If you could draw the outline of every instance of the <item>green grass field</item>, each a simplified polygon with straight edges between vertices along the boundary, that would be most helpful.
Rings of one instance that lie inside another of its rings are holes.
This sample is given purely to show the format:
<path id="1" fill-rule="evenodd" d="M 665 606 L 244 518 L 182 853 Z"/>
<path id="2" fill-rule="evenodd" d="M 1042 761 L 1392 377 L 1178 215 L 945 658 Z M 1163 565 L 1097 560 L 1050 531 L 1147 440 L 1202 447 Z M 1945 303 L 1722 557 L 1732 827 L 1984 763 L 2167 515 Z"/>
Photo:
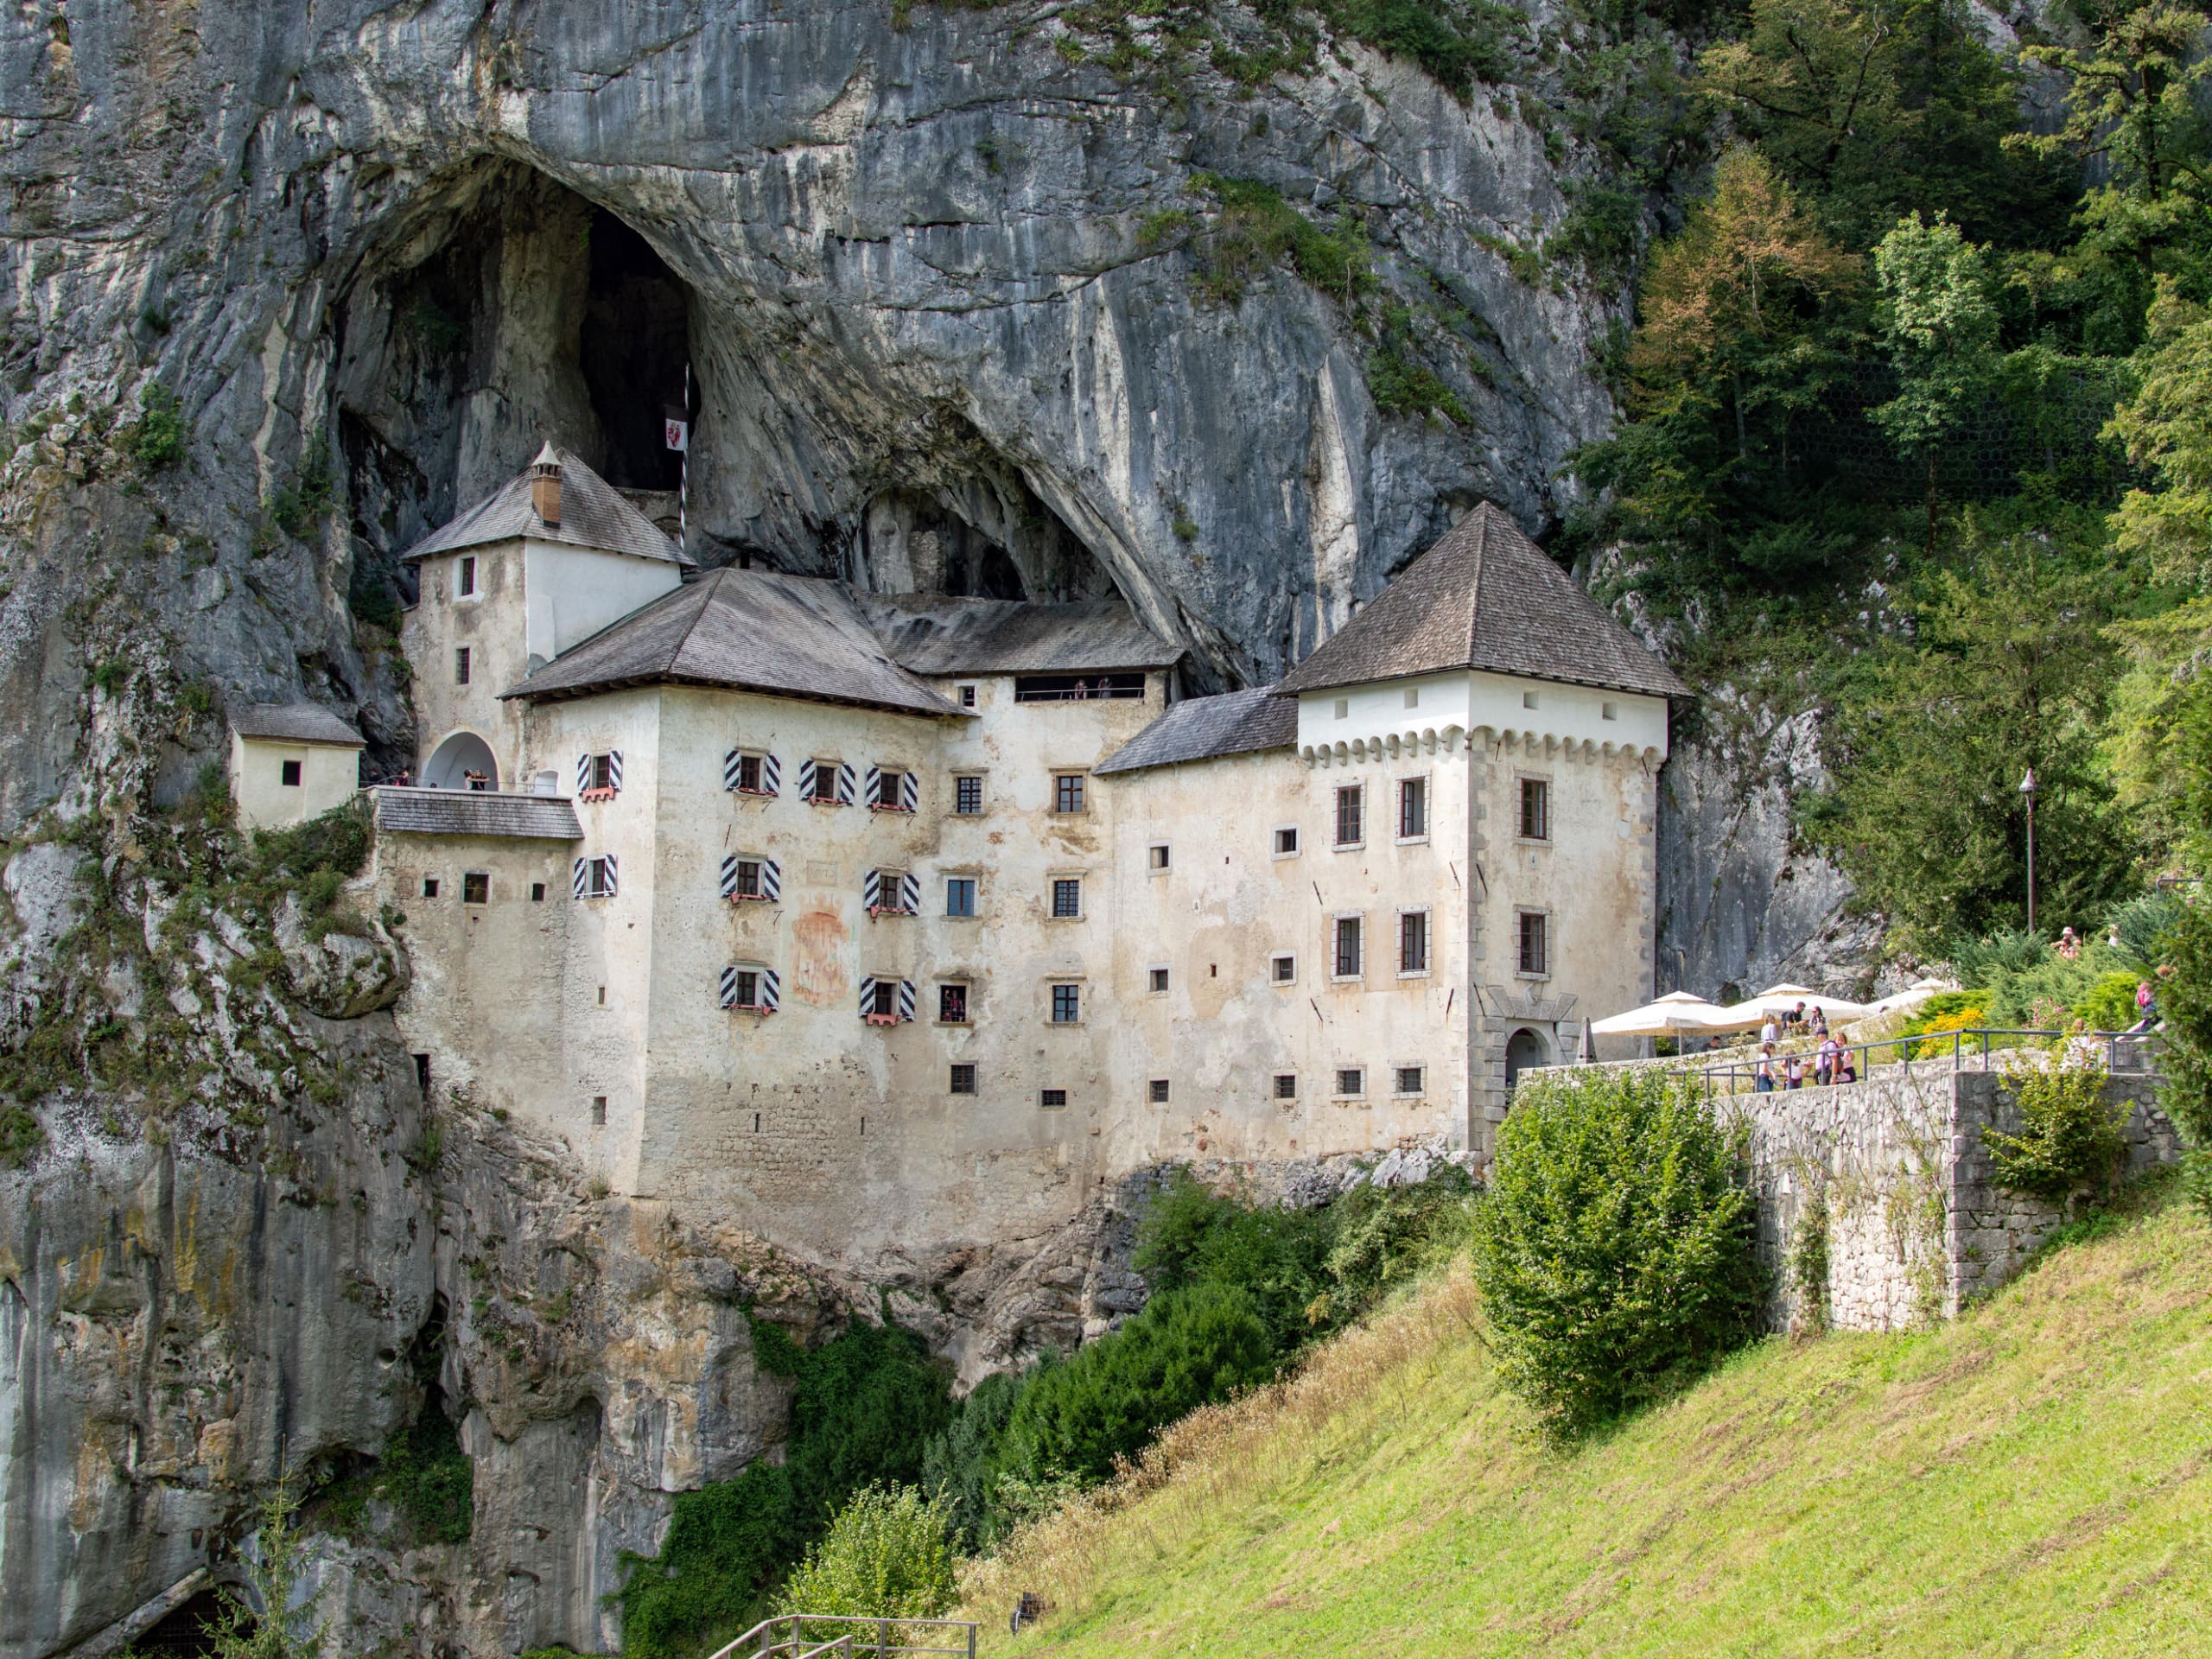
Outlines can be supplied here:
<path id="1" fill-rule="evenodd" d="M 1919 1335 L 1767 1341 L 1681 1399 L 1570 1453 L 1547 1449 L 1521 1405 L 1497 1389 L 1485 1361 L 1478 1299 L 1463 1273 L 1432 1285 L 1325 1351 L 1294 1384 L 1179 1424 L 1146 1471 L 1043 1525 L 969 1580 L 990 1652 L 1061 1656 L 1584 1655 L 2212 1655 L 2212 1228 L 2177 1199 L 2152 1195 L 2103 1236 L 2055 1251 L 2023 1280 L 1949 1327 Z M 1025 1587 L 1045 1594 L 1052 1614 L 1035 1633 L 1007 1638 L 1005 1611 Z"/>

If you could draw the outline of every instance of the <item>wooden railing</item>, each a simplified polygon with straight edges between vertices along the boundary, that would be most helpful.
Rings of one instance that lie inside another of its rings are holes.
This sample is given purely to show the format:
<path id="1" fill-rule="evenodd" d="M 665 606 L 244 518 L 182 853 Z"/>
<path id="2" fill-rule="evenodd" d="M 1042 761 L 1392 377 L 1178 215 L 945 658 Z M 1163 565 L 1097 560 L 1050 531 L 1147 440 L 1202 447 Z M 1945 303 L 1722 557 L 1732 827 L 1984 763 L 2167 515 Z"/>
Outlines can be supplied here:
<path id="1" fill-rule="evenodd" d="M 800 1613 L 778 1615 L 760 1623 L 712 1656 L 712 1659 L 815 1659 L 816 1656 L 835 1655 L 849 1659 L 865 1655 L 887 1659 L 897 1655 L 948 1655 L 976 1659 L 977 1627 L 974 1623 L 944 1619 L 908 1619 Z M 817 1627 L 844 1627 L 842 1634 L 825 1640 Z M 921 1639 L 942 1636 L 944 1642 Z"/>

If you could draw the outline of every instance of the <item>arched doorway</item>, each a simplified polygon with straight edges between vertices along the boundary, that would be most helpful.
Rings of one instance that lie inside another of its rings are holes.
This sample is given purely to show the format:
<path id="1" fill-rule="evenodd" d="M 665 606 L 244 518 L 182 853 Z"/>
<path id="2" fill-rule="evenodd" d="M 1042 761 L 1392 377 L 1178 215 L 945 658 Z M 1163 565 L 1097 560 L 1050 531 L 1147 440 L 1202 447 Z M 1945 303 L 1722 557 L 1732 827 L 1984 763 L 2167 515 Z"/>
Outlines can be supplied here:
<path id="1" fill-rule="evenodd" d="M 1506 1086 L 1510 1096 L 1522 1072 L 1531 1068 L 1549 1065 L 1552 1062 L 1549 1045 L 1541 1034 L 1531 1029 L 1524 1027 L 1516 1031 L 1510 1039 L 1506 1049 Z"/>
<path id="2" fill-rule="evenodd" d="M 479 787 L 497 791 L 499 786 L 498 765 L 486 742 L 473 733 L 464 731 L 454 733 L 441 743 L 423 766 L 421 782 L 424 786 L 448 789 L 470 788 L 467 775 L 472 772 L 481 773 L 486 782 Z"/>

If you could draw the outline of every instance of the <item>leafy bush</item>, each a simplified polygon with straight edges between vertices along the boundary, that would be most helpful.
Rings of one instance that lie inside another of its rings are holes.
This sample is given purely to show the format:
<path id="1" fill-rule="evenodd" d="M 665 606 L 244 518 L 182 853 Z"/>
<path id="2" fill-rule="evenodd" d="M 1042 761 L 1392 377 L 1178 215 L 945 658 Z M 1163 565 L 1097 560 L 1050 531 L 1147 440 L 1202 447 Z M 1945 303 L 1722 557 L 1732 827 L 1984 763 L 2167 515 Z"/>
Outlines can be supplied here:
<path id="1" fill-rule="evenodd" d="M 930 1618 L 947 1611 L 958 1599 L 955 1560 L 950 1541 L 948 1509 L 944 1498 L 926 1498 L 917 1487 L 870 1485 L 854 1494 L 776 1597 L 777 1611 L 898 1618 Z M 841 1633 L 831 1629 L 818 1640 Z"/>
<path id="2" fill-rule="evenodd" d="M 948 1428 L 931 1440 L 925 1452 L 922 1480 L 925 1490 L 940 1495 L 946 1502 L 948 1523 L 959 1544 L 971 1552 L 982 1550 L 995 1541 L 1000 1481 L 1006 1470 L 1007 1433 L 1033 1369 L 1027 1373 L 996 1373 L 980 1382 L 959 1405 Z"/>
<path id="3" fill-rule="evenodd" d="M 422 1541 L 440 1543 L 463 1542 L 472 1535 L 474 1465 L 461 1447 L 455 1426 L 441 1409 L 427 1409 L 416 1423 L 388 1443 L 381 1460 L 378 1484 Z"/>
<path id="4" fill-rule="evenodd" d="M 18 1104 L 0 1105 L 0 1167 L 18 1168 L 27 1166 L 43 1143 L 44 1133 L 35 1116 Z"/>
<path id="5" fill-rule="evenodd" d="M 2056 1054 L 2049 1066 L 2017 1074 L 2015 1087 L 2023 1128 L 2018 1136 L 1985 1127 L 1984 1140 L 1992 1154 L 1999 1186 L 2052 1200 L 2064 1200 L 2088 1185 L 2110 1186 L 2125 1150 L 2124 1111 L 2106 1104 L 2103 1096 L 2107 1076 L 2101 1062 L 2069 1047 Z"/>
<path id="6" fill-rule="evenodd" d="M 1364 236 L 1355 220 L 1341 219 L 1331 229 L 1318 226 L 1287 201 L 1274 187 L 1255 181 L 1202 173 L 1193 182 L 1216 199 L 1219 210 L 1201 248 L 1198 288 L 1204 296 L 1232 307 L 1242 301 L 1246 283 L 1268 269 L 1287 262 L 1311 285 L 1347 303 L 1376 285 Z"/>
<path id="7" fill-rule="evenodd" d="M 2138 976 L 2128 971 L 2107 971 L 2099 975 L 2086 995 L 2073 1007 L 2073 1013 L 2093 1032 L 2122 1032 L 2135 1022 L 2137 1017 L 2135 1000 Z"/>
<path id="8" fill-rule="evenodd" d="M 1525 1085 L 1500 1133 L 1491 1187 L 1474 1213 L 1474 1259 L 1503 1380 L 1541 1410 L 1555 1433 L 1580 1433 L 1679 1388 L 1752 1335 L 1768 1285 L 1755 1255 L 1755 1203 L 1746 1184 L 1743 1128 L 1725 1128 L 1683 1083 L 1661 1076 L 1615 1073 Z"/>
<path id="9" fill-rule="evenodd" d="M 187 428 L 175 392 L 157 382 L 149 385 L 140 393 L 141 417 L 124 431 L 117 441 L 143 471 L 151 473 L 175 465 L 184 454 Z"/>

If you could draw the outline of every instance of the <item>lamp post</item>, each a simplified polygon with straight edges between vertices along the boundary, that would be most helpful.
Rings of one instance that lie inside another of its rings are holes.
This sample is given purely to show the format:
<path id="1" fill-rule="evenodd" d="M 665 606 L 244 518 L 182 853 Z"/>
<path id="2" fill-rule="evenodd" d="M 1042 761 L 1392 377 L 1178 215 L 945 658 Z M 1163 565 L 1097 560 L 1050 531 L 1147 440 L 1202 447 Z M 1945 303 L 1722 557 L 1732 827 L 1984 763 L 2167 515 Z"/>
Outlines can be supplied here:
<path id="1" fill-rule="evenodd" d="M 2030 767 L 2018 788 L 2024 802 L 2026 812 L 2026 909 L 2028 931 L 2031 935 L 2035 931 L 2035 860 L 2034 812 L 2037 785 L 2034 771 Z"/>

